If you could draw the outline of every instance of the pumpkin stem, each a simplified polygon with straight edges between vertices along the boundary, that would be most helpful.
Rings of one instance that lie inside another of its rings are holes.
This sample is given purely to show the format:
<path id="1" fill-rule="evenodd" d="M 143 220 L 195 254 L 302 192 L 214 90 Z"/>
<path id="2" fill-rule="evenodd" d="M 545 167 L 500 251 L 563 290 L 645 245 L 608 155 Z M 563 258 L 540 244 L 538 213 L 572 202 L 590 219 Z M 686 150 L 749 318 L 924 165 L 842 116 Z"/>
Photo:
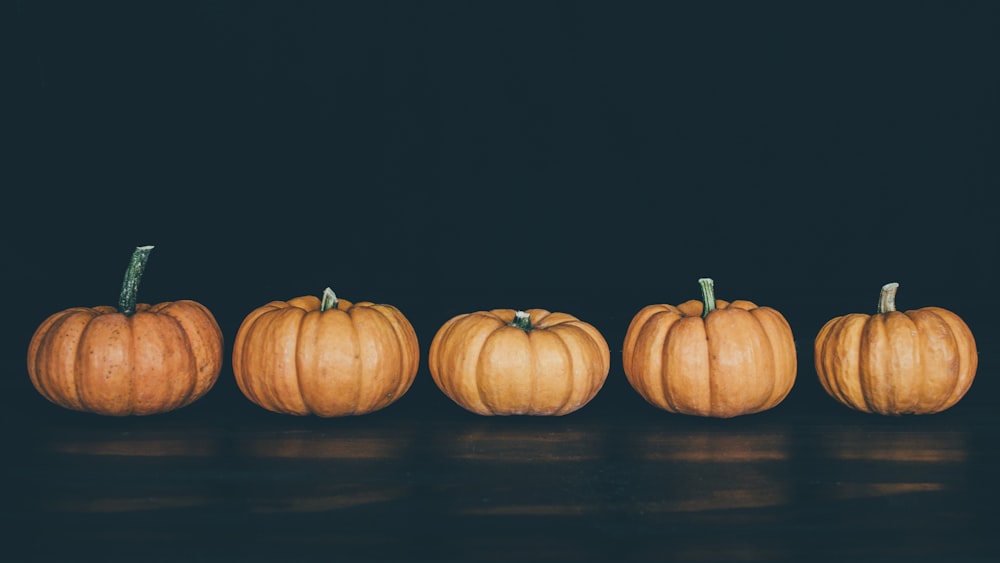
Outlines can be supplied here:
<path id="1" fill-rule="evenodd" d="M 530 315 L 523 311 L 516 311 L 515 316 L 513 320 L 510 325 L 521 329 L 529 332 L 532 328 L 530 321 Z"/>
<path id="2" fill-rule="evenodd" d="M 320 307 L 320 311 L 325 311 L 331 309 L 337 309 L 338 305 L 338 298 L 331 288 L 327 287 L 323 292 Z"/>
<path id="3" fill-rule="evenodd" d="M 896 311 L 895 298 L 899 283 L 895 282 L 891 282 L 882 286 L 877 312 L 880 314 Z"/>
<path id="4" fill-rule="evenodd" d="M 716 301 L 714 291 L 714 281 L 710 278 L 702 278 L 698 280 L 701 287 L 703 303 L 704 304 L 702 318 L 706 317 L 708 314 L 716 309 Z"/>
<path id="5" fill-rule="evenodd" d="M 134 250 L 124 277 L 118 305 L 118 311 L 128 316 L 135 313 L 135 308 L 139 283 L 143 274 L 150 252 L 155 247 L 147 245 L 138 247 Z"/>

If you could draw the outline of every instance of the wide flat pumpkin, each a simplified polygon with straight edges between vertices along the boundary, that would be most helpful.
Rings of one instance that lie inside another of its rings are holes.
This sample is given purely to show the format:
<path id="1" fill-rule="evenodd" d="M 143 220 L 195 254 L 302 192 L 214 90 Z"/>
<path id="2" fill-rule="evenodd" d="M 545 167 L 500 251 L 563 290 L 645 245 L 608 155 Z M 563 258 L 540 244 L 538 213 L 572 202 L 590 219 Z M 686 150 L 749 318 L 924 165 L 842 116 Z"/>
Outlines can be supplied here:
<path id="1" fill-rule="evenodd" d="M 239 389 L 250 401 L 267 410 L 284 414 L 335 417 L 367 414 L 384 408 L 400 399 L 411 387 L 418 369 L 420 354 L 418 340 L 412 325 L 402 312 L 392 305 L 350 301 L 338 298 L 328 287 L 321 298 L 308 295 L 282 301 L 273 301 L 251 311 L 243 320 L 235 338 L 232 361 L 234 373 Z"/>
<path id="2" fill-rule="evenodd" d="M 610 350 L 604 337 L 595 327 L 571 315 L 537 308 L 520 311 L 512 309 L 497 309 L 464 314 L 453 317 L 439 328 L 430 346 L 429 366 L 433 380 L 440 390 L 461 407 L 479 415 L 523 415 L 560 416 L 577 411 L 593 399 L 605 383 L 610 367 Z"/>

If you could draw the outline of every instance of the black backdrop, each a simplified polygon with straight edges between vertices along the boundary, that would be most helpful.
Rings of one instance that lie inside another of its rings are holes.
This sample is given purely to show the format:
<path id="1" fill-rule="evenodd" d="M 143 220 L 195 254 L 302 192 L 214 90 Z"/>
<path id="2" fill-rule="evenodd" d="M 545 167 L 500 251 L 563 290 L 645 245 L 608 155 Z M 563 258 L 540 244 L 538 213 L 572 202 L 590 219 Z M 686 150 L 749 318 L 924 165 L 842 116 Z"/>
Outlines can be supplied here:
<path id="1" fill-rule="evenodd" d="M 260 304 L 333 287 L 344 298 L 392 303 L 411 315 L 425 348 L 437 325 L 455 314 L 475 309 L 545 307 L 596 321 L 617 351 L 628 320 L 643 304 L 697 298 L 697 277 L 715 277 L 720 299 L 744 298 L 782 310 L 794 327 L 802 354 L 824 318 L 873 308 L 882 283 L 900 281 L 900 307 L 944 306 L 964 316 L 976 332 L 996 309 L 997 208 L 990 192 L 998 186 L 998 6 L 996 2 L 393 2 L 122 2 L 14 1 L 2 4 L 5 111 L 3 276 L 18 337 L 7 347 L 18 366 L 31 333 L 44 316 L 68 306 L 114 304 L 128 256 L 136 245 L 155 244 L 139 296 L 145 302 L 195 298 L 215 310 L 230 343 L 243 314 Z M 15 374 L 6 384 L 24 391 L 28 381 Z"/>

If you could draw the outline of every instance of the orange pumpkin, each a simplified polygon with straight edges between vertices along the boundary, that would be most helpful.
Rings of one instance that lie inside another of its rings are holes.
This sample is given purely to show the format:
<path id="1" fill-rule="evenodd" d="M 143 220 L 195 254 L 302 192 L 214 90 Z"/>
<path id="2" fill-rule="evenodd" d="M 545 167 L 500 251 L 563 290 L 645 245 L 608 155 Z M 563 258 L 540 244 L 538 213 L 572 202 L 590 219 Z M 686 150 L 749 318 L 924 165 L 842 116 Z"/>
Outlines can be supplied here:
<path id="1" fill-rule="evenodd" d="M 700 280 L 703 300 L 691 300 L 679 305 L 656 304 L 643 307 L 630 322 L 623 345 L 623 366 L 628 382 L 647 402 L 669 412 L 709 417 L 727 418 L 760 412 L 775 407 L 787 396 L 796 380 L 797 358 L 792 331 L 786 320 L 778 311 L 743 300 L 729 302 L 715 299 L 713 280 L 705 278 Z"/>
<path id="2" fill-rule="evenodd" d="M 118 306 L 74 307 L 52 314 L 38 327 L 29 344 L 27 359 L 27 370 L 35 389 L 48 400 L 67 409 L 112 416 L 147 415 L 168 412 L 185 406 L 199 399 L 213 387 L 222 368 L 223 334 L 212 313 L 204 306 L 194 301 L 184 300 L 149 305 L 136 302 L 138 285 L 153 246 L 143 246 L 135 249 L 125 276 Z"/>
<path id="3" fill-rule="evenodd" d="M 929 307 L 903 312 L 895 310 L 895 297 L 899 283 L 893 282 L 882 287 L 877 313 L 871 315 L 856 313 L 830 319 L 819 331 L 814 342 L 815 368 L 823 389 L 838 402 L 858 411 L 885 415 L 928 414 L 938 413 L 955 405 L 968 391 L 974 379 L 978 363 L 976 344 L 971 330 L 959 316 L 943 308 Z"/>
<path id="4" fill-rule="evenodd" d="M 328 287 L 321 298 L 309 295 L 283 301 L 273 301 L 254 310 L 244 318 L 235 337 L 232 364 L 238 387 L 249 400 L 267 410 L 284 414 L 335 417 L 365 414 L 382 409 L 400 399 L 411 387 L 418 369 L 420 353 L 417 337 L 408 319 L 396 308 L 390 305 L 339 299 Z"/>
<path id="5" fill-rule="evenodd" d="M 610 369 L 610 352 L 607 342 L 595 327 L 568 314 L 536 309 L 517 311 L 510 309 L 496 309 L 459 315 L 442 324 L 432 341 L 429 352 L 429 367 L 433 380 L 441 391 L 461 407 L 479 415 L 563 415 L 576 411 L 592 400 L 604 384 Z"/>

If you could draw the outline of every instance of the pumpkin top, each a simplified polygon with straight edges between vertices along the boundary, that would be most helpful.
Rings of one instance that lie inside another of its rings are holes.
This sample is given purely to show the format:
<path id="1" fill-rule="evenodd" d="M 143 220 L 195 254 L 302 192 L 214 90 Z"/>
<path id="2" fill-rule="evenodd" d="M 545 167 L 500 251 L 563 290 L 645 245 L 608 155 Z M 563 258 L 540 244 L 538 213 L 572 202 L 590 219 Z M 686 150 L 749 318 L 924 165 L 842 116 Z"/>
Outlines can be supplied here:
<path id="1" fill-rule="evenodd" d="M 897 309 L 896 302 L 896 296 L 900 285 L 897 281 L 884 284 L 881 288 L 879 298 L 875 313 L 851 313 L 843 316 L 859 316 L 870 317 L 874 316 L 900 312 L 908 315 L 911 311 L 901 311 Z M 936 310 L 941 309 L 938 307 L 927 307 L 919 310 L 929 309 Z"/>
<path id="2" fill-rule="evenodd" d="M 663 306 L 674 310 L 682 316 L 689 317 L 698 316 L 705 317 L 713 312 L 717 310 L 736 309 L 750 310 L 760 308 L 756 303 L 745 300 L 740 300 L 730 301 L 719 299 L 714 299 L 714 306 L 706 312 L 706 308 L 705 303 L 701 300 L 693 299 L 677 305 L 663 305 Z"/>
<path id="3" fill-rule="evenodd" d="M 528 331 L 540 329 L 549 329 L 562 324 L 573 322 L 583 322 L 576 317 L 569 314 L 557 312 L 551 312 L 545 309 L 534 308 L 525 310 L 505 309 L 496 309 L 480 311 L 458 315 L 455 319 L 472 316 L 485 317 L 494 320 L 499 325 L 504 325 Z"/>
<path id="4" fill-rule="evenodd" d="M 356 303 L 342 298 L 337 298 L 331 301 L 328 297 L 318 297 L 314 295 L 304 295 L 295 297 L 284 301 L 278 300 L 272 301 L 263 306 L 263 308 L 274 309 L 280 309 L 291 308 L 300 309 L 307 312 L 320 312 L 340 310 L 345 311 L 355 306 L 373 305 L 365 301 Z"/>
<path id="5" fill-rule="evenodd" d="M 368 301 L 351 301 L 337 296 L 331 288 L 326 287 L 321 296 L 311 295 L 298 296 L 287 300 L 275 300 L 259 307 L 254 311 L 254 316 L 278 310 L 296 309 L 308 313 L 347 312 L 354 308 L 372 308 L 388 312 L 388 310 L 398 312 L 397 308 L 391 305 L 375 303 Z"/>
<path id="6" fill-rule="evenodd" d="M 759 308 L 756 303 L 746 300 L 739 300 L 729 301 L 715 298 L 714 281 L 710 278 L 702 278 L 698 280 L 703 298 L 686 301 L 676 306 L 663 304 L 659 306 L 685 317 L 701 316 L 703 319 L 716 310 L 735 309 L 751 310 Z"/>

